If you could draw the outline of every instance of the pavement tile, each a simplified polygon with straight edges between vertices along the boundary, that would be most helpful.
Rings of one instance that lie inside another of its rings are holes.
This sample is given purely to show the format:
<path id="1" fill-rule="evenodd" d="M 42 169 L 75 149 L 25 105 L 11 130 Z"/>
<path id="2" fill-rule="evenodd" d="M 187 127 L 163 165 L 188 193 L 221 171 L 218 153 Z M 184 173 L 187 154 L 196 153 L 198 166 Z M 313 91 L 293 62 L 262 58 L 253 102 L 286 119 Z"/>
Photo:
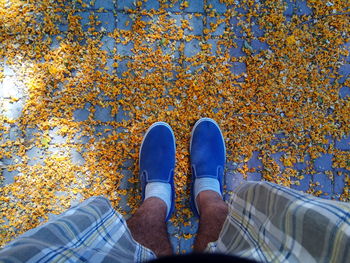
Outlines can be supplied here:
<path id="1" fill-rule="evenodd" d="M 207 0 L 206 3 L 208 5 L 212 5 L 212 9 L 213 9 L 218 13 L 225 13 L 227 10 L 226 4 L 219 0 Z"/>
<path id="2" fill-rule="evenodd" d="M 282 156 L 286 153 L 282 152 L 278 152 L 276 153 L 272 153 L 270 156 L 279 166 L 281 170 L 285 170 L 283 169 L 285 168 L 281 160 Z"/>
<path id="3" fill-rule="evenodd" d="M 186 36 L 187 35 L 194 35 L 199 36 L 203 34 L 203 17 L 201 16 L 197 17 L 199 16 L 189 15 L 188 14 L 184 16 L 185 21 L 186 20 L 189 21 L 189 24 L 192 29 L 193 30 L 190 30 L 186 28 L 184 32 Z"/>
<path id="4" fill-rule="evenodd" d="M 62 32 L 67 32 L 68 30 L 68 25 L 67 14 L 61 13 L 63 12 L 59 12 L 56 14 L 61 16 L 58 23 L 57 22 L 58 29 Z"/>
<path id="5" fill-rule="evenodd" d="M 326 135 L 323 137 L 327 140 L 327 144 L 326 142 L 323 146 L 328 146 L 332 143 L 334 143 L 333 137 L 330 135 Z"/>
<path id="6" fill-rule="evenodd" d="M 85 160 L 80 152 L 79 152 L 75 149 L 71 149 L 70 155 L 71 153 L 71 159 L 74 164 L 79 165 L 84 165 L 85 161 Z"/>
<path id="7" fill-rule="evenodd" d="M 6 63 L 0 63 L 1 66 L 3 66 L 3 74 L 6 76 L 14 76 L 15 74 L 15 73 L 11 66 L 10 66 Z"/>
<path id="8" fill-rule="evenodd" d="M 333 155 L 331 154 L 325 154 L 320 157 L 314 160 L 314 167 L 316 171 L 320 172 L 330 170 L 332 170 L 332 161 Z"/>
<path id="9" fill-rule="evenodd" d="M 187 74 L 194 74 L 199 72 L 201 68 L 202 69 L 203 69 L 202 65 L 193 66 L 193 64 L 189 62 L 185 61 L 183 65 L 183 67 L 186 71 Z"/>
<path id="10" fill-rule="evenodd" d="M 190 57 L 195 56 L 199 51 L 200 53 L 201 49 L 199 45 L 199 40 L 195 39 L 190 40 L 192 41 L 186 42 L 185 43 L 184 54 L 186 57 Z"/>
<path id="11" fill-rule="evenodd" d="M 79 193 L 78 193 L 74 195 L 70 201 L 71 208 L 72 207 L 76 206 L 83 201 L 84 197 Z"/>
<path id="12" fill-rule="evenodd" d="M 97 26 L 97 30 L 99 30 L 109 32 L 109 33 L 114 31 L 115 27 L 115 18 L 113 13 L 111 12 L 109 12 L 105 13 L 97 13 L 97 20 L 103 23 Z"/>
<path id="13" fill-rule="evenodd" d="M 204 0 L 197 0 L 193 1 L 187 1 L 189 5 L 188 7 L 184 9 L 185 12 L 189 12 L 202 13 L 204 12 Z"/>
<path id="14" fill-rule="evenodd" d="M 116 115 L 115 120 L 118 122 L 122 122 L 124 120 L 129 120 L 132 118 L 128 115 L 128 111 L 124 111 L 121 105 L 120 107 L 119 105 L 118 112 Z"/>
<path id="15" fill-rule="evenodd" d="M 303 179 L 297 180 L 299 183 L 299 185 L 294 184 L 290 186 L 292 187 L 291 188 L 299 191 L 303 191 L 306 192 L 309 188 L 311 179 L 312 179 L 311 175 L 307 174 L 302 174 L 304 175 Z"/>
<path id="16" fill-rule="evenodd" d="M 285 0 L 286 6 L 286 8 L 283 14 L 285 15 L 283 16 L 287 16 L 291 17 L 294 13 L 295 3 L 295 1 L 289 0 Z"/>
<path id="17" fill-rule="evenodd" d="M 243 62 L 234 62 L 232 63 L 231 72 L 236 75 L 240 75 L 244 73 L 246 73 L 246 64 Z"/>
<path id="18" fill-rule="evenodd" d="M 152 41 L 144 40 L 142 42 L 142 46 L 147 49 L 142 51 L 136 51 L 139 53 L 143 52 L 141 53 L 153 52 L 157 50 L 159 46 L 162 46 L 164 42 L 162 41 L 164 40 L 161 39 L 157 40 L 150 40 Z"/>
<path id="19" fill-rule="evenodd" d="M 102 44 L 101 50 L 106 51 L 110 54 L 113 54 L 114 52 L 114 48 L 116 48 L 116 46 L 115 39 L 111 37 L 107 36 L 103 36 L 101 40 Z"/>
<path id="20" fill-rule="evenodd" d="M 207 16 L 207 20 L 206 27 L 207 28 L 211 30 L 214 27 L 211 25 L 216 25 L 219 18 L 220 19 L 224 19 L 226 18 L 222 16 L 218 17 L 213 17 Z M 221 22 L 217 27 L 214 32 L 210 33 L 213 36 L 222 36 L 224 33 L 226 27 L 226 23 L 225 22 Z"/>
<path id="21" fill-rule="evenodd" d="M 158 22 L 159 16 L 157 15 L 152 16 L 144 15 L 143 15 L 140 20 L 146 23 L 146 26 L 142 29 L 148 33 L 150 33 L 150 27 L 152 24 L 156 24 Z"/>
<path id="22" fill-rule="evenodd" d="M 28 165 L 30 165 L 43 164 L 44 151 L 42 149 L 35 146 L 30 149 L 26 151 L 26 155 L 27 155 L 29 159 L 28 161 Z"/>
<path id="23" fill-rule="evenodd" d="M 345 63 L 350 64 L 350 55 L 346 56 L 344 55 L 340 55 L 340 61 L 345 61 Z M 350 41 L 346 42 L 343 46 L 342 44 L 342 47 L 348 50 L 349 52 L 350 50 Z"/>
<path id="24" fill-rule="evenodd" d="M 90 112 L 87 108 L 83 108 L 85 109 L 78 109 L 74 111 L 73 116 L 76 122 L 77 121 L 84 121 L 88 119 Z"/>
<path id="25" fill-rule="evenodd" d="M 349 78 L 350 72 L 350 64 L 345 64 L 341 66 L 340 65 L 339 71 L 339 75 L 342 77 L 337 81 L 341 84 L 345 83 L 345 81 Z"/>
<path id="26" fill-rule="evenodd" d="M 228 191 L 234 191 L 241 183 L 245 181 L 242 174 L 236 171 L 232 171 L 228 170 L 225 174 L 225 180 L 226 186 Z"/>
<path id="27" fill-rule="evenodd" d="M 255 37 L 263 37 L 265 33 L 265 32 L 262 28 L 261 29 L 259 25 L 255 24 L 256 25 L 252 25 L 252 31 Z"/>
<path id="28" fill-rule="evenodd" d="M 320 184 L 314 188 L 317 190 L 321 190 L 324 193 L 331 194 L 332 192 L 332 181 L 326 174 L 322 173 L 318 173 L 314 175 L 313 176 L 313 182 L 316 183 L 316 182 Z"/>
<path id="29" fill-rule="evenodd" d="M 4 179 L 4 185 L 8 185 L 14 183 L 14 177 L 17 176 L 18 176 L 19 172 L 15 170 L 13 171 L 8 171 L 7 169 L 3 169 L 5 170 L 2 170 L 2 175 Z"/>
<path id="30" fill-rule="evenodd" d="M 77 9 L 81 9 L 92 8 L 94 7 L 90 5 L 91 1 L 92 0 L 81 0 L 81 4 L 80 1 L 73 1 L 75 2 L 75 6 Z"/>
<path id="31" fill-rule="evenodd" d="M 157 0 L 147 0 L 147 1 L 143 3 L 143 9 L 148 10 L 155 9 L 153 10 L 158 10 L 160 7 L 159 1 Z"/>
<path id="32" fill-rule="evenodd" d="M 261 173 L 255 172 L 248 172 L 247 175 L 247 181 L 261 181 L 262 177 L 261 178 Z"/>
<path id="33" fill-rule="evenodd" d="M 111 114 L 111 106 L 106 107 L 102 107 L 98 105 L 96 105 L 95 108 L 96 110 L 94 115 L 94 119 L 100 121 L 104 122 L 113 121 L 114 119 L 114 118 Z"/>
<path id="34" fill-rule="evenodd" d="M 307 5 L 307 1 L 303 0 L 296 0 L 295 3 L 295 11 L 296 15 L 300 15 L 298 16 L 305 15 L 311 15 L 312 13 L 312 9 Z"/>
<path id="35" fill-rule="evenodd" d="M 188 223 L 190 224 L 189 226 L 185 226 L 181 225 L 180 227 L 180 231 L 178 232 L 185 234 L 191 234 L 192 236 L 192 238 L 188 239 L 184 238 L 180 238 L 179 241 L 179 252 L 182 253 L 188 253 L 192 252 L 193 248 L 192 247 L 195 240 L 195 234 L 197 233 L 198 229 L 198 219 L 194 217 L 191 217 Z"/>
<path id="36" fill-rule="evenodd" d="M 217 48 L 218 40 L 216 39 L 210 39 L 206 42 L 210 45 L 211 45 L 210 52 L 211 50 L 212 55 L 216 56 L 217 54 Z"/>
<path id="37" fill-rule="evenodd" d="M 193 238 L 187 239 L 183 238 L 179 238 L 178 245 L 178 252 L 182 254 L 184 254 L 191 253 L 193 249 L 192 248 L 193 244 L 195 240 L 194 236 Z"/>
<path id="38" fill-rule="evenodd" d="M 51 37 L 52 42 L 51 42 L 50 46 L 50 50 L 52 50 L 56 49 L 60 47 L 60 42 L 61 44 L 62 39 L 64 39 L 63 35 L 55 35 Z"/>
<path id="39" fill-rule="evenodd" d="M 345 175 L 348 174 L 346 175 L 350 176 L 350 172 L 348 170 L 344 169 L 338 169 L 343 172 L 341 174 L 340 176 L 339 173 L 335 172 L 334 175 L 334 187 L 333 192 L 336 194 L 342 194 L 344 190 L 345 184 Z"/>
<path id="40" fill-rule="evenodd" d="M 345 99 L 345 98 L 349 98 L 350 96 L 350 87 L 346 86 L 344 86 L 340 88 L 339 94 L 340 98 Z"/>
<path id="41" fill-rule="evenodd" d="M 235 39 L 234 42 L 236 43 L 237 47 L 231 47 L 229 51 L 231 57 L 235 57 L 237 58 L 242 57 L 247 55 L 245 54 L 247 53 L 243 52 L 242 47 L 243 49 L 244 40 L 242 39 Z"/>
<path id="42" fill-rule="evenodd" d="M 25 136 L 24 139 L 28 141 L 29 141 L 39 136 L 40 134 L 39 130 L 36 128 L 26 128 L 25 132 Z"/>
<path id="43" fill-rule="evenodd" d="M 114 130 L 113 126 L 109 125 L 97 125 L 93 128 L 95 128 L 95 135 L 98 137 L 106 137 L 112 134 L 113 130 Z"/>
<path id="44" fill-rule="evenodd" d="M 174 224 L 172 222 L 168 221 L 167 223 L 167 227 L 169 235 L 169 238 L 174 252 L 179 252 L 179 239 L 178 235 L 179 227 L 174 226 Z"/>
<path id="45" fill-rule="evenodd" d="M 180 56 L 179 48 L 180 46 L 180 41 L 170 41 L 169 44 L 165 45 L 162 46 L 162 51 L 164 55 L 171 55 L 173 59 L 178 59 Z"/>
<path id="46" fill-rule="evenodd" d="M 73 142 L 77 144 L 81 144 L 84 145 L 89 143 L 90 138 L 89 136 L 81 135 L 81 133 L 77 133 L 73 139 Z"/>
<path id="47" fill-rule="evenodd" d="M 134 0 L 117 0 L 117 8 L 118 10 L 135 9 Z"/>
<path id="48" fill-rule="evenodd" d="M 257 170 L 262 170 L 263 166 L 262 161 L 258 158 L 259 156 L 259 152 L 254 150 L 253 155 L 250 160 L 248 160 L 247 164 L 249 169 L 255 168 Z"/>
<path id="49" fill-rule="evenodd" d="M 130 169 L 130 171 L 132 171 L 131 167 L 132 169 L 136 164 L 137 160 L 133 159 L 128 159 L 123 162 L 123 167 L 126 168 Z M 119 128 L 118 126 L 117 130 Z"/>
<path id="50" fill-rule="evenodd" d="M 220 44 L 221 39 L 208 39 L 207 43 L 211 45 L 211 46 L 210 50 L 213 56 L 217 56 L 225 54 L 225 51 L 226 53 L 228 49 L 229 48 L 222 44 Z M 220 53 L 219 51 L 220 48 Z"/>
<path id="51" fill-rule="evenodd" d="M 244 14 L 243 15 L 248 13 L 248 12 L 247 8 L 243 7 L 245 8 L 241 7 L 236 7 L 235 10 L 237 12 L 240 14 Z"/>
<path id="52" fill-rule="evenodd" d="M 168 17 L 169 21 L 172 20 L 174 25 L 179 26 L 177 27 L 181 27 L 181 20 L 183 17 L 183 15 L 178 14 L 174 14 L 170 13 L 169 15 L 168 13 Z"/>
<path id="53" fill-rule="evenodd" d="M 50 144 L 62 144 L 66 142 L 66 138 L 63 136 L 62 136 L 59 134 L 58 133 L 60 129 L 61 128 L 56 127 L 50 130 L 49 131 L 48 135 L 49 135 L 51 139 Z"/>
<path id="54" fill-rule="evenodd" d="M 116 71 L 113 65 L 114 65 L 115 61 L 113 58 L 107 58 L 106 64 L 105 67 L 106 72 L 111 75 L 112 74 Z M 98 96 L 101 97 L 101 98 L 106 100 L 110 100 L 112 99 L 105 95 L 103 96 L 105 97 Z"/>
<path id="55" fill-rule="evenodd" d="M 3 105 L 3 114 L 8 118 L 14 120 L 18 119 L 22 114 L 22 111 L 24 107 L 24 101 L 20 100 L 16 102 L 14 102 L 10 100 L 4 100 Z"/>
<path id="56" fill-rule="evenodd" d="M 125 13 L 119 12 L 118 12 L 116 16 L 116 26 L 118 29 L 125 30 L 132 30 L 133 21 L 132 20 L 130 17 L 130 15 Z"/>
<path id="57" fill-rule="evenodd" d="M 251 44 L 252 49 L 253 47 L 254 53 L 254 54 L 258 54 L 260 51 L 269 49 L 269 45 L 267 43 L 263 42 L 260 41 L 256 39 L 252 39 Z"/>
<path id="58" fill-rule="evenodd" d="M 7 70 L 4 70 L 4 74 L 5 76 L 4 78 L 0 84 L 0 98 L 10 99 L 10 98 L 14 97 L 18 98 L 23 97 L 24 93 L 23 89 L 24 88 L 19 85 L 17 77 L 13 74 L 12 75 L 13 70 L 8 67 L 7 66 Z"/>
<path id="59" fill-rule="evenodd" d="M 350 150 L 350 135 L 346 136 L 344 136 L 341 140 L 337 141 L 335 141 L 335 147 L 340 150 Z"/>
<path id="60" fill-rule="evenodd" d="M 294 164 L 294 169 L 299 171 L 302 170 L 306 169 L 307 168 L 307 164 L 304 162 L 298 162 Z"/>
<path id="61" fill-rule="evenodd" d="M 2 158 L 0 162 L 0 165 L 11 165 L 15 164 L 15 158 L 13 157 L 11 158 Z"/>
<path id="62" fill-rule="evenodd" d="M 114 8 L 114 1 L 112 0 L 96 0 L 94 6 L 94 8 L 98 9 L 103 8 L 107 10 L 114 10 L 115 6 Z"/>
<path id="63" fill-rule="evenodd" d="M 82 18 L 80 20 L 80 25 L 82 26 L 82 30 L 85 32 L 88 31 L 89 27 L 89 25 L 90 19 L 89 21 L 90 12 L 78 12 L 74 15 L 76 15 Z"/>
<path id="64" fill-rule="evenodd" d="M 11 127 L 8 135 L 10 140 L 14 141 L 18 138 L 23 138 L 23 134 L 21 130 L 20 130 L 18 126 L 14 125 L 11 125 Z"/>
<path id="65" fill-rule="evenodd" d="M 237 18 L 239 17 L 234 17 L 230 19 L 230 28 L 233 33 L 234 31 L 235 36 L 238 38 L 242 38 L 244 36 L 243 29 L 241 25 L 238 25 L 239 21 L 241 21 Z"/>
<path id="66" fill-rule="evenodd" d="M 133 44 L 131 41 L 125 44 L 121 43 L 117 43 L 117 53 L 122 56 L 132 56 L 133 54 L 132 50 L 134 45 Z"/>
<path id="67" fill-rule="evenodd" d="M 117 74 L 118 77 L 120 78 L 124 78 L 124 76 L 123 76 L 128 70 L 128 66 L 127 66 L 130 61 L 131 63 L 131 60 L 129 59 L 125 59 L 121 61 L 118 61 Z"/>
<path id="68" fill-rule="evenodd" d="M 174 2 L 176 3 L 169 3 L 169 0 L 168 3 L 168 7 L 164 9 L 168 12 L 182 12 L 182 9 L 180 7 L 180 3 L 182 2 L 178 1 Z"/>
<path id="69" fill-rule="evenodd" d="M 131 170 L 129 169 L 124 169 L 119 171 L 123 176 L 120 182 L 119 189 L 126 190 L 131 189 L 129 188 L 133 186 L 131 184 L 128 180 L 133 177 L 133 174 Z"/>
<path id="70" fill-rule="evenodd" d="M 125 211 L 126 214 L 122 216 L 126 219 L 127 220 L 131 217 L 131 213 L 132 211 L 128 204 L 128 196 L 126 195 L 121 195 L 120 206 L 121 207 L 123 211 Z"/>
<path id="71" fill-rule="evenodd" d="M 10 75 L 5 75 L 5 77 L 0 84 L 0 98 L 9 99 L 17 94 L 16 90 L 15 77 Z"/>
<path id="72" fill-rule="evenodd" d="M 58 25 L 58 29 L 62 32 L 67 32 L 68 30 L 68 23 L 61 23 Z"/>

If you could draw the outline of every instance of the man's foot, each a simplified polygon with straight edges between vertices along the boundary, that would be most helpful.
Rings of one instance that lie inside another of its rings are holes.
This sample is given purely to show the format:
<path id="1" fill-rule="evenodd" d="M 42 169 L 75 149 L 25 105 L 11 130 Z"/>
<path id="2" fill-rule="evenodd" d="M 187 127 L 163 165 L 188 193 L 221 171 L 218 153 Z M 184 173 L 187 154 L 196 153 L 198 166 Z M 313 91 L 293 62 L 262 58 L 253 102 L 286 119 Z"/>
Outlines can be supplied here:
<path id="1" fill-rule="evenodd" d="M 172 130 L 170 126 L 163 122 L 156 122 L 147 131 L 145 135 L 141 146 L 139 158 L 140 173 L 142 189 L 142 198 L 143 202 L 136 212 L 127 222 L 129 228 L 133 237 L 137 242 L 153 251 L 158 257 L 172 254 L 172 247 L 169 238 L 165 221 L 169 219 L 174 209 L 174 201 L 175 193 L 173 180 L 175 163 L 175 138 Z"/>
<path id="2" fill-rule="evenodd" d="M 209 243 L 217 240 L 225 220 L 227 216 L 228 210 L 227 204 L 223 200 L 222 196 L 224 177 L 224 167 L 226 159 L 226 151 L 223 137 L 219 127 L 214 120 L 207 118 L 201 118 L 195 125 L 192 131 L 190 147 L 192 174 L 192 186 L 191 205 L 195 215 L 200 216 L 198 233 L 194 245 L 194 251 L 203 252 Z"/>
<path id="3" fill-rule="evenodd" d="M 156 122 L 148 129 L 143 139 L 140 151 L 139 162 L 142 191 L 142 200 L 152 197 L 156 197 L 162 200 L 167 206 L 166 221 L 170 218 L 174 208 L 175 191 L 174 186 L 175 151 L 175 136 L 170 126 L 164 122 Z"/>
<path id="4" fill-rule="evenodd" d="M 192 173 L 192 187 L 191 204 L 194 215 L 199 216 L 200 211 L 197 205 L 196 199 L 200 192 L 210 190 L 217 193 L 222 198 L 223 185 L 224 179 L 224 167 L 226 159 L 226 150 L 223 136 L 217 123 L 213 120 L 209 118 L 203 118 L 197 121 L 192 131 L 190 146 L 190 150 Z"/>

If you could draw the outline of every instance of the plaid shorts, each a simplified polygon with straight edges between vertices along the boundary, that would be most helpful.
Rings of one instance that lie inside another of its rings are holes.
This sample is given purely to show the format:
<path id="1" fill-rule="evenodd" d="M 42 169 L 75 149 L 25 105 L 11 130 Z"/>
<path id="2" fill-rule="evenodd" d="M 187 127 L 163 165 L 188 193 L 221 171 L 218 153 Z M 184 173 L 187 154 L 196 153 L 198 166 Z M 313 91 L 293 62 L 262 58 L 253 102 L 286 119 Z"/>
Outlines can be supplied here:
<path id="1" fill-rule="evenodd" d="M 229 214 L 225 222 L 217 242 L 209 244 L 207 250 L 219 253 L 234 254 L 238 256 L 252 259 L 262 262 L 350 262 L 350 204 L 346 203 L 322 199 L 271 183 L 263 182 L 244 182 L 233 194 L 229 202 Z"/>
<path id="2" fill-rule="evenodd" d="M 155 254 L 150 250 L 141 245 L 134 240 L 123 217 L 113 209 L 109 201 L 103 197 L 93 197 L 86 200 L 77 206 L 66 211 L 53 221 L 31 230 L 25 233 L 0 251 L 0 262 L 105 262 L 141 262 L 156 258 Z"/>
<path id="3" fill-rule="evenodd" d="M 350 204 L 316 198 L 302 193 L 273 184 L 264 182 L 246 182 L 240 186 L 232 196 L 229 202 L 229 213 L 217 242 L 210 243 L 207 248 L 208 252 L 232 254 L 265 262 L 345 262 L 350 259 Z M 93 197 L 70 209 L 54 220 L 27 232 L 0 251 L 0 262 L 139 262 L 147 261 L 156 258 L 153 252 L 134 241 L 124 219 L 111 206 L 108 200 L 102 197 Z"/>

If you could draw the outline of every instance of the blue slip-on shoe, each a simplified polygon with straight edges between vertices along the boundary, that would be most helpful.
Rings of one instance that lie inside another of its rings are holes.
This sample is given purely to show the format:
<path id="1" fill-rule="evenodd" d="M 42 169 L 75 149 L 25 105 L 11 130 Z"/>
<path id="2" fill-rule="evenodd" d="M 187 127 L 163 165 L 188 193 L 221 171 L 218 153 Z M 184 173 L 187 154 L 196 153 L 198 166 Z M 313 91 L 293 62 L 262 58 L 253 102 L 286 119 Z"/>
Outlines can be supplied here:
<path id="1" fill-rule="evenodd" d="M 192 173 L 191 203 L 192 210 L 197 217 L 199 217 L 199 212 L 198 212 L 195 204 L 194 187 L 195 178 L 213 178 L 219 180 L 221 195 L 223 195 L 224 172 L 224 168 L 226 160 L 226 151 L 224 139 L 218 124 L 212 119 L 208 118 L 202 118 L 196 122 L 192 131 L 190 146 L 190 154 Z"/>
<path id="2" fill-rule="evenodd" d="M 166 122 L 156 122 L 149 127 L 143 139 L 140 150 L 139 158 L 140 176 L 142 191 L 142 201 L 144 201 L 146 184 L 152 182 L 157 182 L 170 183 L 172 192 L 171 195 L 171 206 L 168 214 L 166 218 L 166 222 L 170 217 L 174 210 L 175 196 L 174 179 L 175 157 L 175 137 L 172 129 Z"/>

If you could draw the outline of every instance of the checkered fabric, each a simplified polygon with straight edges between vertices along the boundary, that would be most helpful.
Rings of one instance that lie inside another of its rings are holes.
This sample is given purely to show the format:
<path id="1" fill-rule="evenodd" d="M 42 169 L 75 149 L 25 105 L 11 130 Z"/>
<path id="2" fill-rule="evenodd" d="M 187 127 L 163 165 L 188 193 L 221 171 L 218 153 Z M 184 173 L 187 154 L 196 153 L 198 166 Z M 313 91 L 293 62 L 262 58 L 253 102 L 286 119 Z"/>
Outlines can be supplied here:
<path id="1" fill-rule="evenodd" d="M 346 203 L 322 199 L 270 183 L 264 182 L 245 182 L 233 194 L 229 202 L 229 215 L 226 220 L 217 242 L 209 244 L 207 250 L 212 252 L 233 254 L 263 262 L 350 262 L 350 204 Z"/>
<path id="2" fill-rule="evenodd" d="M 27 232 L 0 251 L 0 262 L 92 262 L 96 263 L 101 262 L 141 262 L 156 258 L 153 252 L 134 241 L 123 217 L 112 208 L 108 200 L 102 197 L 92 197 L 82 203 L 76 207 L 68 210 L 56 219 L 41 226 Z"/>
<path id="3" fill-rule="evenodd" d="M 219 237 L 218 241 L 208 245 L 207 251 L 228 254 L 232 254 L 264 262 L 349 262 L 350 254 L 350 204 L 317 198 L 273 184 L 264 182 L 244 182 L 232 196 L 229 203 L 229 213 Z M 134 241 L 124 219 L 111 206 L 108 200 L 102 197 L 94 197 L 87 200 L 76 207 L 68 210 L 56 219 L 26 233 L 0 251 L 0 262 L 139 262 L 151 260 L 156 257 L 153 252 Z"/>

